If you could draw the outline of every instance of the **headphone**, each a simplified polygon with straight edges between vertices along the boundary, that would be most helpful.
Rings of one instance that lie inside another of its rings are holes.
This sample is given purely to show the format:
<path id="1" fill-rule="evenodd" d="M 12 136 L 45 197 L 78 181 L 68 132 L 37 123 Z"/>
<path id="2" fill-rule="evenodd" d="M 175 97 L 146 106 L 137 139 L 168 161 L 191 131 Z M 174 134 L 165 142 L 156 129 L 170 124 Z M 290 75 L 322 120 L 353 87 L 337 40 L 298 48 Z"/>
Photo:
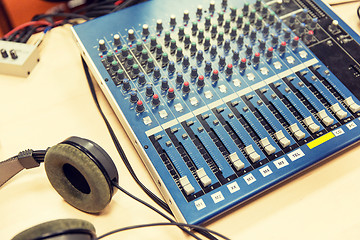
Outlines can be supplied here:
<path id="1" fill-rule="evenodd" d="M 47 176 L 52 186 L 62 197 L 65 201 L 74 207 L 82 211 L 90 213 L 99 213 L 109 204 L 116 190 L 114 184 L 118 184 L 118 172 L 114 163 L 106 151 L 93 141 L 78 137 L 73 136 L 66 139 L 60 143 L 47 149 L 46 151 L 34 151 L 29 150 L 22 152 L 17 156 L 6 161 L 0 163 L 0 171 L 15 172 L 4 179 L 3 174 L 0 177 L 0 182 L 4 183 L 23 169 L 37 167 L 43 161 Z M 95 230 L 94 226 L 90 223 L 86 221 L 77 219 L 62 219 L 44 223 L 24 231 L 14 237 L 13 240 L 38 240 L 43 239 L 82 240 L 89 240 L 96 239 Z"/>

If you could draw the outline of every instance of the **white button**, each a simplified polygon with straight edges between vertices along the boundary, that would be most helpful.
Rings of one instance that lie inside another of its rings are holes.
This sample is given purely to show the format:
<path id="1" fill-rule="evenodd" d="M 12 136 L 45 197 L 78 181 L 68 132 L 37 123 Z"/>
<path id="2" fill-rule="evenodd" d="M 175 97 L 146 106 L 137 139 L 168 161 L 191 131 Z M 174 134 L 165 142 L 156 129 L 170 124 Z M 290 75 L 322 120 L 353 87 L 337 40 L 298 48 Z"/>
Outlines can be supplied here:
<path id="1" fill-rule="evenodd" d="M 183 105 L 182 107 L 181 103 L 178 103 L 174 105 L 174 107 L 177 112 L 181 112 L 183 109 Z"/>
<path id="2" fill-rule="evenodd" d="M 238 160 L 239 160 L 239 158 L 236 152 L 235 152 L 229 155 L 230 162 L 231 161 L 233 163 Z"/>
<path id="3" fill-rule="evenodd" d="M 291 125 L 290 124 L 289 128 L 292 134 L 293 133 L 294 133 L 300 130 L 297 124 L 298 123 L 295 123 Z"/>
<path id="4" fill-rule="evenodd" d="M 152 122 L 151 118 L 148 116 L 147 116 L 143 118 L 143 121 L 145 125 L 150 125 Z"/>
<path id="5" fill-rule="evenodd" d="M 253 81 L 255 79 L 255 75 L 253 73 L 249 73 L 245 76 L 247 76 L 248 80 Z"/>
<path id="6" fill-rule="evenodd" d="M 159 114 L 161 118 L 166 118 L 168 115 L 165 109 L 160 111 L 159 110 Z"/>
<path id="7" fill-rule="evenodd" d="M 238 171 L 243 168 L 244 168 L 244 163 L 240 160 L 236 160 L 238 161 L 233 162 L 233 164 L 236 170 Z"/>
<path id="8" fill-rule="evenodd" d="M 303 120 L 304 124 L 308 127 L 309 125 L 314 123 L 310 115 L 309 117 L 308 117 L 304 119 Z"/>
<path id="9" fill-rule="evenodd" d="M 360 106 L 358 104 L 354 103 L 355 104 L 350 105 L 349 109 L 354 113 L 358 112 L 360 110 Z"/>
<path id="10" fill-rule="evenodd" d="M 185 190 L 186 195 L 190 195 L 190 194 L 194 193 L 195 189 L 194 188 L 191 184 L 187 184 L 189 185 L 183 186 L 184 192 Z"/>
<path id="11" fill-rule="evenodd" d="M 259 141 L 260 145 L 264 148 L 265 146 L 270 145 L 270 143 L 267 137 L 264 138 Z"/>
<path id="12" fill-rule="evenodd" d="M 276 150 L 276 148 L 271 145 L 269 145 L 264 148 L 267 154 L 269 155 L 273 154 Z"/>
<path id="13" fill-rule="evenodd" d="M 212 92 L 210 91 L 206 91 L 204 94 L 207 99 L 211 99 L 213 96 Z"/>
<path id="14" fill-rule="evenodd" d="M 292 56 L 287 56 L 289 57 L 286 57 L 287 62 L 290 64 L 294 64 L 295 60 Z"/>
<path id="15" fill-rule="evenodd" d="M 307 58 L 307 54 L 308 55 L 306 51 L 300 51 L 299 54 L 301 58 Z"/>
<path id="16" fill-rule="evenodd" d="M 255 152 L 255 151 L 252 145 L 249 145 L 244 148 L 244 149 L 247 155 L 249 155 L 254 152 Z"/>
<path id="17" fill-rule="evenodd" d="M 329 126 L 329 125 L 333 124 L 334 120 L 331 118 L 327 116 L 328 117 L 323 118 L 322 121 L 325 125 L 325 126 Z"/>
<path id="18" fill-rule="evenodd" d="M 211 184 L 211 180 L 207 175 L 201 178 L 200 179 L 201 182 L 204 187 L 206 187 L 210 185 Z"/>
<path id="19" fill-rule="evenodd" d="M 337 112 L 342 109 L 340 107 L 339 104 L 339 103 L 337 103 L 333 104 L 330 108 L 335 114 Z"/>
<path id="20" fill-rule="evenodd" d="M 191 99 L 190 97 L 190 101 L 191 105 L 196 106 L 198 103 L 198 101 L 196 97 L 192 97 Z"/>
<path id="21" fill-rule="evenodd" d="M 280 131 L 276 132 L 275 135 L 276 139 L 279 140 L 286 137 L 284 135 L 281 129 Z"/>
<path id="22" fill-rule="evenodd" d="M 311 132 L 314 133 L 318 131 L 319 131 L 320 127 L 320 126 L 314 123 L 308 126 L 308 127 Z"/>
<path id="23" fill-rule="evenodd" d="M 290 145 L 290 140 L 288 140 L 288 139 L 284 137 L 285 138 L 280 139 L 279 141 L 283 148 L 284 148 Z"/>
<path id="24" fill-rule="evenodd" d="M 254 152 L 250 154 L 249 157 L 250 159 L 253 163 L 259 160 L 260 160 L 260 155 L 255 152 Z"/>
<path id="25" fill-rule="evenodd" d="M 344 100 L 344 102 L 348 107 L 353 104 L 355 103 L 351 96 L 347 98 Z"/>
<path id="26" fill-rule="evenodd" d="M 340 110 L 336 112 L 337 117 L 341 120 L 342 119 L 343 119 L 347 116 L 347 112 L 344 111 L 344 110 Z"/>
<path id="27" fill-rule="evenodd" d="M 260 70 L 260 71 L 262 74 L 263 75 L 268 75 L 269 71 L 266 67 L 262 67 Z"/>
<path id="28" fill-rule="evenodd" d="M 300 130 L 299 130 L 295 132 L 294 135 L 298 141 L 299 140 L 300 140 L 304 138 L 305 137 L 305 133 Z"/>
<path id="29" fill-rule="evenodd" d="M 278 61 L 276 62 L 273 63 L 273 64 L 276 69 L 281 69 L 282 68 L 282 64 Z"/>
<path id="30" fill-rule="evenodd" d="M 237 79 L 234 79 L 233 82 L 235 86 L 239 87 L 241 84 L 241 80 Z"/>
<path id="31" fill-rule="evenodd" d="M 320 111 L 317 113 L 317 114 L 320 119 L 324 119 L 324 118 L 328 117 L 328 116 L 325 110 L 324 109 Z"/>
<path id="32" fill-rule="evenodd" d="M 220 92 L 225 93 L 226 93 L 227 89 L 228 88 L 224 85 L 221 85 L 217 88 L 219 88 Z"/>

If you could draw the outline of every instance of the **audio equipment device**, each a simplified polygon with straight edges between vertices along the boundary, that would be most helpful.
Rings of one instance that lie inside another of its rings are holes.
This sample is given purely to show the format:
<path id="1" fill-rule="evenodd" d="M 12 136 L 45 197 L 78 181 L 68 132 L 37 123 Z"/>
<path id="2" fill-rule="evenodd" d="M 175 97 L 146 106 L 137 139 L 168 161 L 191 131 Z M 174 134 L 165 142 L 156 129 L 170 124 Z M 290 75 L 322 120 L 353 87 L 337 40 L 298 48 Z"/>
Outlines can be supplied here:
<path id="1" fill-rule="evenodd" d="M 360 37 L 352 30 L 325 4 L 319 0 L 296 0 L 270 1 L 250 0 L 246 2 L 234 0 L 211 1 L 199 0 L 167 1 L 153 0 L 74 26 L 72 30 L 79 48 L 93 75 L 104 93 L 166 201 L 179 222 L 201 224 L 271 188 L 358 141 L 360 137 L 360 80 Z"/>

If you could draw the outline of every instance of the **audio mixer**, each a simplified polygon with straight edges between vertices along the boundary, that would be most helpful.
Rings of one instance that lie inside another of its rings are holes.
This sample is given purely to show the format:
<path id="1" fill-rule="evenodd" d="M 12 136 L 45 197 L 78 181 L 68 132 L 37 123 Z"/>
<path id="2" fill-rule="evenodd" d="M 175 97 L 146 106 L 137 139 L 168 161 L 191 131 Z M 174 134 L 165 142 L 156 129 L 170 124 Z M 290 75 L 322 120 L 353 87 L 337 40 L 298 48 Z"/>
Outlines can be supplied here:
<path id="1" fill-rule="evenodd" d="M 151 0 L 73 27 L 74 36 L 85 60 L 162 194 L 178 221 L 194 224 L 201 224 L 246 201 L 358 141 L 360 137 L 360 37 L 352 30 L 325 4 L 319 0 L 248 1 L 230 0 L 215 1 L 197 0 L 167 1 Z"/>

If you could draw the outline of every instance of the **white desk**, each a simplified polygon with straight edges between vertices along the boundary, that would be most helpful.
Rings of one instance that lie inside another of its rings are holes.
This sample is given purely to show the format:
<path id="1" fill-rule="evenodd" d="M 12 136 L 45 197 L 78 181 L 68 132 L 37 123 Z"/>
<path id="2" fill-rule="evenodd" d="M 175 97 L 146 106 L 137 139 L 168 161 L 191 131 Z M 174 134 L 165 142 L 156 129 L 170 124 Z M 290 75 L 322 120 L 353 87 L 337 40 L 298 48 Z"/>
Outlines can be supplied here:
<path id="1" fill-rule="evenodd" d="M 102 120 L 92 100 L 81 64 L 79 52 L 73 40 L 68 27 L 61 27 L 50 31 L 42 44 L 41 61 L 27 79 L 8 76 L 0 76 L 0 159 L 4 160 L 27 148 L 44 149 L 74 135 L 90 139 L 96 142 L 106 150 L 116 163 L 120 176 L 120 184 L 129 191 L 145 200 L 150 201 L 134 182 L 120 160 Z M 358 239 L 360 235 L 360 147 L 357 145 L 333 157 L 325 163 L 251 202 L 236 209 L 207 225 L 211 229 L 218 231 L 234 239 Z M 12 179 L 0 189 L 0 239 L 8 239 L 24 229 L 42 222 L 62 218 L 79 218 L 88 220 L 94 224 L 99 235 L 120 227 L 138 224 L 165 221 L 162 217 L 119 192 L 114 197 L 111 203 L 101 215 L 92 215 L 83 213 L 66 204 L 50 185 L 43 168 L 24 171 Z M 151 189 L 160 195 L 117 119 L 97 87 L 103 108 L 117 134 L 139 177 Z M 175 227 L 155 227 L 139 230 L 134 230 L 115 235 L 106 239 L 191 239 Z M 355 11 L 359 3 L 336 6 L 335 11 L 342 16 L 346 22 L 360 33 L 360 26 Z"/>

